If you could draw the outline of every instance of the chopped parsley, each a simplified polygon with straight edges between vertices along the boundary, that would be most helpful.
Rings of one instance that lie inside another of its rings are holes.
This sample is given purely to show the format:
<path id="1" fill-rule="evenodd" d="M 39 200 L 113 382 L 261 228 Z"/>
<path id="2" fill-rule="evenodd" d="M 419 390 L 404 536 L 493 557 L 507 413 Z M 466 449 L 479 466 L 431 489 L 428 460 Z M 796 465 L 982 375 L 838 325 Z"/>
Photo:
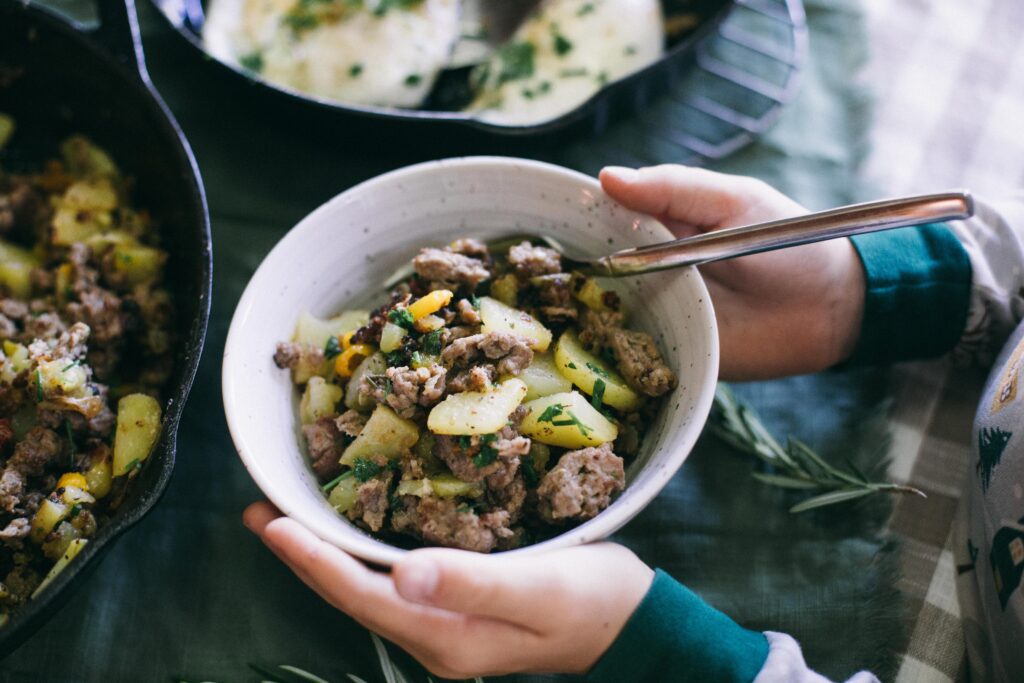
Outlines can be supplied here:
<path id="1" fill-rule="evenodd" d="M 379 0 L 373 10 L 373 14 L 378 17 L 384 16 L 390 10 L 394 8 L 401 9 L 410 9 L 421 3 L 424 0 Z"/>
<path id="2" fill-rule="evenodd" d="M 406 365 L 408 360 L 408 354 L 401 349 L 385 354 L 386 362 L 389 367 L 400 367 Z M 388 381 L 390 384 L 390 379 Z"/>
<path id="3" fill-rule="evenodd" d="M 249 54 L 241 56 L 239 60 L 240 65 L 247 70 L 259 73 L 262 71 L 264 65 L 262 53 L 258 52 L 254 52 Z"/>
<path id="4" fill-rule="evenodd" d="M 74 367 L 80 363 L 80 361 L 79 360 L 75 360 L 65 366 L 61 369 L 61 373 L 63 373 Z"/>
<path id="5" fill-rule="evenodd" d="M 534 62 L 535 48 L 534 44 L 528 41 L 514 41 L 508 43 L 498 50 L 496 54 L 501 64 L 497 79 L 497 85 L 499 86 L 509 81 L 527 78 L 534 74 Z"/>
<path id="6" fill-rule="evenodd" d="M 590 362 L 587 362 L 586 365 L 589 369 L 600 376 L 605 378 L 609 378 L 609 373 L 602 368 Z"/>
<path id="7" fill-rule="evenodd" d="M 324 355 L 327 360 L 331 360 L 341 354 L 338 337 L 333 335 L 328 338 L 324 348 Z"/>
<path id="8" fill-rule="evenodd" d="M 554 418 L 562 415 L 565 408 L 564 404 L 557 403 L 548 406 L 538 418 L 538 422 L 553 422 Z"/>
<path id="9" fill-rule="evenodd" d="M 632 56 L 636 54 L 637 50 L 636 46 L 632 45 L 628 45 L 624 50 L 624 54 L 627 56 Z"/>
<path id="10" fill-rule="evenodd" d="M 493 442 L 497 440 L 497 434 L 487 434 L 480 437 L 481 447 L 479 452 L 473 459 L 473 463 L 478 468 L 486 467 L 495 462 L 498 456 L 498 451 L 492 446 Z"/>
<path id="11" fill-rule="evenodd" d="M 74 504 L 69 512 L 68 518 L 71 520 L 75 519 L 81 512 L 82 508 L 79 503 Z"/>
<path id="12" fill-rule="evenodd" d="M 43 401 L 44 397 L 42 378 L 41 371 L 37 368 L 34 374 L 35 384 L 36 399 L 37 403 Z"/>
<path id="13" fill-rule="evenodd" d="M 282 22 L 287 26 L 295 33 L 297 33 L 314 28 L 319 25 L 320 21 L 317 16 L 304 10 L 299 10 L 297 7 L 283 17 Z"/>
<path id="14" fill-rule="evenodd" d="M 569 362 L 566 367 L 570 369 L 577 369 L 577 367 L 574 362 Z"/>
<path id="15" fill-rule="evenodd" d="M 432 355 L 438 355 L 441 351 L 441 330 L 436 330 L 431 332 L 423 337 L 421 345 L 423 352 Z"/>
<path id="16" fill-rule="evenodd" d="M 458 439 L 459 446 L 464 449 L 468 449 L 472 447 L 472 437 L 465 435 L 461 435 Z"/>
<path id="17" fill-rule="evenodd" d="M 354 471 L 350 469 L 332 480 L 321 486 L 324 493 L 328 493 L 334 489 L 341 481 L 354 475 Z"/>
<path id="18" fill-rule="evenodd" d="M 410 74 L 405 78 L 404 83 L 406 87 L 415 87 L 419 85 L 422 81 L 422 76 L 418 74 Z"/>
<path id="19" fill-rule="evenodd" d="M 520 459 L 521 463 L 521 469 L 525 483 L 528 487 L 532 488 L 536 487 L 539 482 L 539 477 L 532 457 L 528 455 Z"/>
<path id="20" fill-rule="evenodd" d="M 573 49 L 573 43 L 566 38 L 563 34 L 561 34 L 556 24 L 552 23 L 550 26 L 553 42 L 553 47 L 556 53 L 559 57 L 563 57 Z"/>
<path id="21" fill-rule="evenodd" d="M 562 78 L 577 77 L 582 77 L 588 75 L 588 70 L 584 66 L 579 68 L 567 69 L 563 69 L 559 74 Z"/>
<path id="22" fill-rule="evenodd" d="M 361 63 L 355 63 L 350 66 L 349 71 L 349 75 L 351 78 L 355 78 L 359 77 L 362 73 L 364 68 Z"/>
<path id="23" fill-rule="evenodd" d="M 600 71 L 597 76 L 597 80 L 600 85 L 604 85 L 608 83 L 610 77 L 607 71 Z"/>
<path id="24" fill-rule="evenodd" d="M 598 379 L 594 382 L 591 398 L 591 403 L 596 410 L 601 410 L 603 403 L 603 398 L 606 387 L 605 381 Z"/>
<path id="25" fill-rule="evenodd" d="M 538 418 L 538 422 L 549 422 L 555 426 L 576 426 L 577 428 L 584 437 L 588 437 L 592 429 L 584 424 L 579 419 L 571 410 L 566 410 L 565 404 L 553 404 L 547 407 Z M 565 419 L 557 420 L 555 418 L 561 417 L 563 414 L 567 416 Z"/>
<path id="26" fill-rule="evenodd" d="M 396 308 L 389 311 L 388 316 L 387 315 L 389 321 L 397 326 L 410 331 L 413 329 L 414 322 L 412 314 L 405 308 Z"/>
<path id="27" fill-rule="evenodd" d="M 595 6 L 593 2 L 586 2 L 577 12 L 577 16 L 581 17 L 591 13 L 595 10 Z"/>
<path id="28" fill-rule="evenodd" d="M 542 81 L 538 84 L 537 93 L 542 94 L 546 93 L 550 91 L 552 86 L 550 81 Z"/>
<path id="29" fill-rule="evenodd" d="M 353 463 L 351 471 L 356 480 L 363 483 L 380 474 L 383 468 L 379 465 L 371 460 L 363 458 L 358 458 Z"/>
<path id="30" fill-rule="evenodd" d="M 480 309 L 480 302 L 479 298 L 475 295 L 471 295 L 469 300 L 474 310 L 479 311 Z"/>
<path id="31" fill-rule="evenodd" d="M 424 360 L 422 354 L 418 351 L 416 351 L 411 354 L 410 361 L 412 365 L 418 367 L 424 365 Z"/>

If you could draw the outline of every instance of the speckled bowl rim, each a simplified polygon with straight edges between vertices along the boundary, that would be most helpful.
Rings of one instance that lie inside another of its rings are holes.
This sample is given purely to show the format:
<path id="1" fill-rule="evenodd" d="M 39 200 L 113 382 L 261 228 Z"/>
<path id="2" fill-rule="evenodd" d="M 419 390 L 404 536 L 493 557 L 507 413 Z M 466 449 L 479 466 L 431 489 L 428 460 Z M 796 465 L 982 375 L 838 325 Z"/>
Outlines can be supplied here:
<path id="1" fill-rule="evenodd" d="M 277 494 L 271 475 L 260 466 L 259 444 L 250 444 L 242 428 L 242 418 L 232 397 L 237 393 L 232 350 L 248 342 L 240 333 L 248 311 L 256 307 L 263 294 L 257 287 L 258 275 L 267 265 L 305 241 L 313 238 L 321 216 L 339 204 L 364 198 L 423 174 L 501 167 L 572 181 L 595 196 L 605 196 L 598 181 L 590 176 L 552 164 L 519 158 L 494 156 L 469 156 L 418 163 L 379 175 L 342 192 L 306 216 L 271 249 L 251 278 L 238 303 L 229 328 L 222 364 L 222 392 L 228 428 L 240 458 L 256 485 L 283 514 L 297 521 L 319 537 L 366 561 L 383 566 L 391 566 L 409 551 L 371 537 L 340 516 L 339 521 L 350 526 L 353 533 L 328 533 L 302 513 L 301 506 Z M 502 553 L 532 554 L 602 540 L 623 527 L 660 493 L 685 461 L 699 437 L 712 405 L 718 375 L 719 343 L 716 319 L 706 286 L 696 268 L 690 268 L 699 297 L 695 311 L 700 318 L 697 323 L 707 334 L 708 352 L 703 374 L 689 389 L 698 393 L 685 436 L 673 451 L 669 452 L 644 487 L 643 495 L 632 493 L 628 505 L 618 499 L 608 508 L 594 518 L 545 541 Z M 667 240 L 673 238 L 668 228 L 646 215 Z"/>

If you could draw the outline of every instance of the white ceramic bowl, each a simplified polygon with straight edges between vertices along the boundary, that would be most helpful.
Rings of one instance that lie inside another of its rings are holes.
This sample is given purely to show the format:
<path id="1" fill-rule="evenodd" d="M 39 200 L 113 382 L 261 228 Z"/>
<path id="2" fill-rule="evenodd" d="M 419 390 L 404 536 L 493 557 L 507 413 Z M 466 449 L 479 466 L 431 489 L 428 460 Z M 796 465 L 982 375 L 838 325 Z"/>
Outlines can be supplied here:
<path id="1" fill-rule="evenodd" d="M 374 538 L 337 514 L 325 499 L 299 446 L 298 395 L 287 373 L 275 367 L 272 358 L 276 342 L 289 339 L 298 315 L 303 309 L 324 317 L 346 308 L 363 307 L 383 299 L 383 281 L 425 246 L 444 244 L 462 235 L 487 240 L 524 232 L 546 233 L 595 255 L 672 238 L 666 228 L 653 219 L 627 211 L 606 197 L 594 179 L 557 166 L 513 158 L 471 157 L 424 163 L 387 173 L 344 192 L 307 216 L 274 247 L 249 282 L 233 317 L 223 359 L 223 398 L 230 432 L 242 460 L 260 489 L 279 509 L 323 539 L 365 560 L 388 566 L 406 552 Z M 656 419 L 646 426 L 640 454 L 627 466 L 627 488 L 612 505 L 595 518 L 545 542 L 509 552 L 530 553 L 603 539 L 623 526 L 659 493 L 687 457 L 703 426 L 711 406 L 718 369 L 718 339 L 714 315 L 704 283 L 695 268 L 616 280 L 613 286 L 624 299 L 630 326 L 652 333 L 679 379 L 679 387 L 666 397 Z"/>

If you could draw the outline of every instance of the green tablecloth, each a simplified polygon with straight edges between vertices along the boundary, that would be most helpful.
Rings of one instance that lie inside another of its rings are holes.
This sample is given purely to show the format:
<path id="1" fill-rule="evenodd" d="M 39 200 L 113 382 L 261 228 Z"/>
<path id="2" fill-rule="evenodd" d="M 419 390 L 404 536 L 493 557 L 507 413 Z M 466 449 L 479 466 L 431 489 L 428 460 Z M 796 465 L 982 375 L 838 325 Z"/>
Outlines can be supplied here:
<path id="1" fill-rule="evenodd" d="M 220 354 L 233 308 L 250 274 L 273 244 L 302 216 L 335 194 L 375 174 L 425 158 L 413 145 L 399 147 L 382 138 L 376 151 L 347 151 L 340 131 L 338 141 L 257 109 L 253 99 L 223 93 L 201 69 L 182 69 L 184 48 L 147 5 L 141 7 L 151 72 L 193 144 L 210 196 L 215 246 L 215 292 L 210 332 L 199 376 L 180 430 L 177 471 L 163 502 L 139 525 L 126 534 L 64 610 L 0 667 L 0 679 L 15 681 L 71 681 L 254 680 L 248 662 L 293 664 L 338 682 L 349 672 L 373 682 L 382 677 L 367 633 L 320 601 L 271 556 L 239 523 L 242 508 L 260 496 L 236 457 L 222 415 L 219 378 Z M 790 632 L 802 642 L 811 665 L 836 678 L 867 666 L 884 676 L 893 671 L 903 642 L 892 548 L 878 534 L 887 513 L 886 501 L 875 501 L 797 518 L 785 512 L 791 499 L 750 479 L 751 462 L 706 437 L 664 493 L 618 537 L 651 563 L 662 567 L 749 627 Z M 855 173 L 867 124 L 867 99 L 851 82 L 864 56 L 865 36 L 859 4 L 852 0 L 808 1 L 812 51 L 802 92 L 767 138 L 720 165 L 725 170 L 758 175 L 815 208 L 853 200 Z M 828 452 L 858 450 L 862 463 L 870 463 L 885 423 L 864 418 L 885 393 L 884 378 L 868 372 L 839 373 L 739 387 L 779 431 L 797 433 Z M 579 147 L 566 147 L 545 157 L 571 164 Z M 392 647 L 414 682 L 427 677 Z M 650 151 L 650 161 L 673 161 L 672 148 Z M 584 143 L 600 151 L 601 138 Z"/>

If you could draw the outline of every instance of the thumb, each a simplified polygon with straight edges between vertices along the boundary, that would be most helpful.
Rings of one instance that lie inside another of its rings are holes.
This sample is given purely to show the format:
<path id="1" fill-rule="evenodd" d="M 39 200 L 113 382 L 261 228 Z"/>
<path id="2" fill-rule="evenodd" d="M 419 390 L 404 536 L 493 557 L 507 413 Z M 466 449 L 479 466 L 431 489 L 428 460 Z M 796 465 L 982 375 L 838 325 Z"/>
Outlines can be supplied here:
<path id="1" fill-rule="evenodd" d="M 570 593 L 569 586 L 563 585 L 564 572 L 535 557 L 493 557 L 465 551 L 446 549 L 423 549 L 410 552 L 392 568 L 392 576 L 397 591 L 406 600 L 455 612 L 496 618 L 522 625 L 536 626 L 539 621 L 544 622 L 544 613 L 559 610 L 550 603 L 557 603 Z"/>
<path id="2" fill-rule="evenodd" d="M 663 220 L 708 229 L 728 222 L 730 218 L 744 210 L 749 195 L 745 183 L 754 181 L 747 178 L 732 176 L 680 165 L 661 165 L 634 170 L 621 167 L 605 167 L 599 176 L 603 189 L 611 198 L 632 210 L 654 216 Z"/>

